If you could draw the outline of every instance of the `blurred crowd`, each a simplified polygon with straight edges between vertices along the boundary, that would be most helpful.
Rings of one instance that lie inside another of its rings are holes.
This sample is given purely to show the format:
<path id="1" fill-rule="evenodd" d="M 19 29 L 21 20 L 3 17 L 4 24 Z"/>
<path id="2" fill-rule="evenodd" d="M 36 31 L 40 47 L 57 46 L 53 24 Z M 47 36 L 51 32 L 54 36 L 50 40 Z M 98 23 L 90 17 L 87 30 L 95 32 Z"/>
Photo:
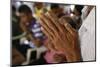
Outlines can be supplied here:
<path id="1" fill-rule="evenodd" d="M 83 41 L 81 36 L 85 35 L 84 34 L 83 32 L 88 30 L 83 26 L 83 25 L 87 18 L 90 14 L 91 11 L 93 10 L 94 6 L 76 5 L 71 5 L 51 3 L 33 2 L 29 2 L 17 1 L 12 3 L 12 23 L 11 21 L 12 27 L 12 65 L 34 65 L 47 64 L 56 63 L 73 62 L 88 61 L 88 57 L 85 61 L 84 57 L 87 55 L 83 52 L 88 53 L 85 51 L 81 51 L 86 49 L 88 51 L 86 47 L 81 47 Z M 92 20 L 89 24 L 94 23 L 94 24 L 95 26 L 95 20 L 94 22 L 93 21 L 93 19 L 89 18 Z M 87 38 L 82 38 L 85 40 L 87 40 L 88 36 L 93 34 L 87 33 L 88 34 Z M 95 49 L 94 42 L 95 38 L 92 42 L 92 43 Z M 93 18 L 95 18 L 95 15 L 93 15 Z M 81 30 L 81 27 L 85 28 Z M 93 28 L 93 33 L 95 32 Z M 93 55 L 93 59 L 94 61 L 94 57 Z M 90 57 L 89 55 L 86 56 Z M 90 50 L 92 48 L 91 46 Z M 90 60 L 92 60 L 91 57 Z M 83 42 L 86 43 L 85 41 Z M 70 45 L 65 45 L 68 44 Z M 89 44 L 88 42 L 87 44 Z M 94 50 L 93 48 L 92 50 Z M 90 31 L 90 28 L 89 29 Z M 93 35 L 94 37 L 94 34 Z M 90 51 L 91 53 L 91 50 Z"/>

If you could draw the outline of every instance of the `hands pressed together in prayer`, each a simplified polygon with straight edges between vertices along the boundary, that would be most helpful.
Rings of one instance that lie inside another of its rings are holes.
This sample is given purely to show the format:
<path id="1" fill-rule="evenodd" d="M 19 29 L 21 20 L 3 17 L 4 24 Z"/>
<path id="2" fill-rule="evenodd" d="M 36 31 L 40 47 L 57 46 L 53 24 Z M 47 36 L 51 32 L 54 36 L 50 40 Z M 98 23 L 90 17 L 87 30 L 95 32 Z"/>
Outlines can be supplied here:
<path id="1" fill-rule="evenodd" d="M 66 56 L 67 63 L 68 62 L 72 62 L 81 61 L 81 56 L 80 49 L 78 41 L 78 35 L 77 31 L 73 28 L 72 27 L 69 23 L 70 22 L 66 20 L 68 19 L 64 19 L 63 17 L 59 18 L 55 16 L 56 15 L 51 12 L 46 13 L 48 14 L 41 14 L 40 19 L 40 23 L 42 27 L 43 28 L 41 28 L 44 33 L 48 38 L 49 43 L 46 45 L 48 45 L 48 49 L 49 48 L 52 50 L 58 51 L 62 51 Z"/>

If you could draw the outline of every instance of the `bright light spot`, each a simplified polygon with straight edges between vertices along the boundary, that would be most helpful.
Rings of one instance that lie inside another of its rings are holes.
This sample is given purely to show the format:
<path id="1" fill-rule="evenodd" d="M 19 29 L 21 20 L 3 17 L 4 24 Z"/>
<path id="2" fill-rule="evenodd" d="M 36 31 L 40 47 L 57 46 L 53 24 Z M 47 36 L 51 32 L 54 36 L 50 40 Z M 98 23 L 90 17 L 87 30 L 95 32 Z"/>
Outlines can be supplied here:
<path id="1" fill-rule="evenodd" d="M 75 15 L 71 13 L 70 16 L 74 16 Z"/>
<path id="2" fill-rule="evenodd" d="M 24 44 L 29 44 L 28 40 L 26 40 L 25 39 Z"/>
<path id="3" fill-rule="evenodd" d="M 19 7 L 21 4 L 21 2 L 16 2 L 16 6 Z"/>

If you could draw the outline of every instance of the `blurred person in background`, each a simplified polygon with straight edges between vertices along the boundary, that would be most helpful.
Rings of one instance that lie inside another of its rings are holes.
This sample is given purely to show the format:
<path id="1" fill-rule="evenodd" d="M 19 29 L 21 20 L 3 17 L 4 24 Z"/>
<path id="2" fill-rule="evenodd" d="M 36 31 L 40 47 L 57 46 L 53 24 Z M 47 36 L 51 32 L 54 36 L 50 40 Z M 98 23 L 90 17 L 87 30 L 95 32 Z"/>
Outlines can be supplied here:
<path id="1" fill-rule="evenodd" d="M 29 40 L 33 42 L 35 46 L 39 47 L 40 45 L 41 47 L 44 36 L 40 29 L 40 25 L 37 23 L 36 22 L 37 20 L 32 16 L 32 12 L 30 8 L 26 5 L 21 5 L 19 8 L 18 13 L 19 11 L 20 17 L 20 21 L 21 19 L 20 25 L 23 31 L 27 33 L 27 35 L 26 35 L 28 39 Z M 41 42 L 41 40 L 42 40 L 42 41 Z"/>
<path id="2" fill-rule="evenodd" d="M 77 29 L 77 23 L 76 22 L 78 21 L 74 21 L 73 17 L 72 17 L 64 12 L 64 10 L 61 6 L 60 8 L 60 5 L 56 4 L 51 4 L 50 8 L 51 10 L 49 11 L 51 11 L 59 18 L 63 17 L 64 18 L 66 19 L 66 15 L 67 17 L 68 15 L 67 20 L 69 16 L 70 18 L 69 17 L 70 22 L 68 22 L 73 28 Z M 71 20 L 71 18 L 72 18 L 72 19 Z"/>
<path id="3" fill-rule="evenodd" d="M 64 9 L 59 6 L 61 5 L 57 4 L 51 4 L 50 8 L 50 12 L 51 10 L 56 16 L 60 18 L 60 17 L 66 15 L 64 13 Z"/>
<path id="4" fill-rule="evenodd" d="M 40 24 L 36 22 L 38 21 L 32 16 L 32 12 L 30 8 L 26 5 L 25 6 L 24 4 L 20 6 L 18 10 L 21 22 L 20 21 L 21 30 L 22 28 L 23 32 L 26 32 L 26 37 L 28 41 L 32 42 L 32 45 L 34 46 L 33 50 L 36 46 L 36 48 L 41 48 L 44 44 L 45 37 L 43 33 L 40 28 L 41 28 Z M 31 63 L 29 64 L 39 64 L 46 63 L 42 55 L 41 55 L 39 59 L 34 61 Z M 35 55 L 35 54 L 34 53 L 34 55 Z"/>
<path id="5" fill-rule="evenodd" d="M 81 17 L 82 13 L 83 5 L 75 5 L 75 7 L 73 11 L 72 10 L 73 16 L 72 17 L 74 21 L 75 21 L 77 26 L 77 31 L 79 29 L 82 23 Z"/>
<path id="6" fill-rule="evenodd" d="M 20 28 L 19 21 L 18 15 L 17 17 L 16 14 L 16 7 L 12 5 L 12 65 L 19 65 L 25 61 L 25 58 L 21 52 L 20 47 L 20 37 L 22 37 L 22 32 Z M 21 47 L 21 49 L 22 49 L 22 48 Z"/>
<path id="7" fill-rule="evenodd" d="M 47 11 L 47 9 L 44 3 L 40 2 L 35 2 L 33 6 L 34 12 L 34 17 L 37 19 L 39 19 L 40 14 L 42 13 L 46 13 Z"/>

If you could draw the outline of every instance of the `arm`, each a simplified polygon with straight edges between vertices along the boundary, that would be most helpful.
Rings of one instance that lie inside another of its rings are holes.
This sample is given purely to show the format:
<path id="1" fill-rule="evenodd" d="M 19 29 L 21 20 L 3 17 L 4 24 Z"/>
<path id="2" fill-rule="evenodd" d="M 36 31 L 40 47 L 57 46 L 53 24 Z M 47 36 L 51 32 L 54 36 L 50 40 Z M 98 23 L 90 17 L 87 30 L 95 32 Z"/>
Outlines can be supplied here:
<path id="1" fill-rule="evenodd" d="M 18 51 L 14 48 L 11 50 L 13 51 L 12 54 L 12 64 L 14 65 L 18 65 L 24 62 L 25 60 L 24 56 Z"/>

